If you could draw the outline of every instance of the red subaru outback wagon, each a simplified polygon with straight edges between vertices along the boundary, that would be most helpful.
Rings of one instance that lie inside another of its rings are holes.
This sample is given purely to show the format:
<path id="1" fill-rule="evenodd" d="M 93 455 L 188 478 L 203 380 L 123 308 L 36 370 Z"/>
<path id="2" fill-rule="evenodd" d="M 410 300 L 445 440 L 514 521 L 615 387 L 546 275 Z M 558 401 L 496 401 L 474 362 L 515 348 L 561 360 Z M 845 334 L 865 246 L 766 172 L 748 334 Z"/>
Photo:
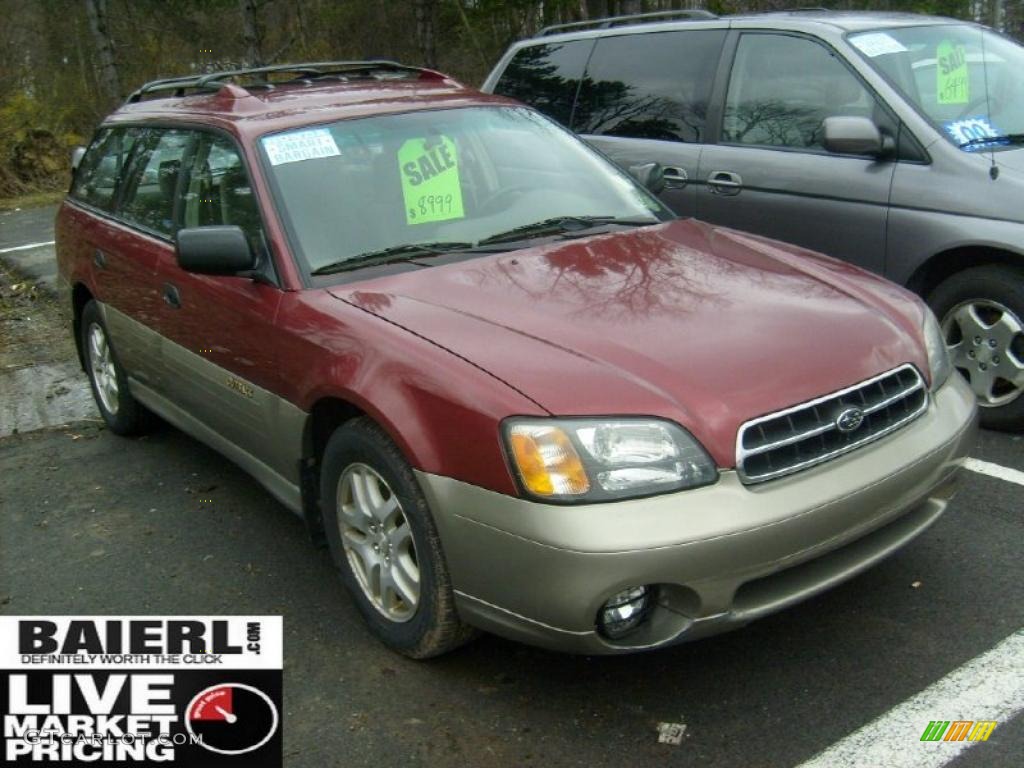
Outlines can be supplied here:
<path id="1" fill-rule="evenodd" d="M 941 334 L 930 311 L 909 292 L 847 264 L 756 236 L 674 217 L 646 189 L 541 114 L 512 101 L 471 90 L 438 73 L 385 62 L 342 62 L 229 72 L 150 82 L 105 120 L 79 164 L 57 222 L 58 271 L 82 360 L 105 422 L 117 435 L 139 432 L 157 415 L 223 453 L 254 476 L 326 541 L 347 587 L 373 631 L 389 646 L 415 658 L 436 655 L 460 645 L 478 628 L 551 648 L 590 654 L 655 648 L 743 624 L 846 580 L 905 544 L 937 519 L 953 494 L 956 471 L 974 438 L 976 410 L 972 391 L 950 368 Z"/>

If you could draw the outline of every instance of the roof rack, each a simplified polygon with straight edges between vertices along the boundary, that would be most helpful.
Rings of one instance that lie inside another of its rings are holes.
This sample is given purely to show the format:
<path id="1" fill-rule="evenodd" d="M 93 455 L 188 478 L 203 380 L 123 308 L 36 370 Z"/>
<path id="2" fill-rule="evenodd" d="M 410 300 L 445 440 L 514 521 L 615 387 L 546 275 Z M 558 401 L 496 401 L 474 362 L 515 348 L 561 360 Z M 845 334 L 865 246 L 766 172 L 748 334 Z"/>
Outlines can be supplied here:
<path id="1" fill-rule="evenodd" d="M 143 100 L 147 95 L 171 91 L 173 96 L 181 97 L 191 92 L 215 92 L 237 78 L 262 78 L 260 82 L 251 85 L 251 87 L 271 88 L 277 85 L 298 82 L 305 82 L 330 76 L 389 74 L 413 74 L 430 79 L 446 79 L 445 75 L 434 70 L 410 66 L 387 60 L 369 60 L 365 61 L 338 61 L 277 65 L 230 70 L 154 80 L 146 83 L 129 95 L 125 103 L 135 103 Z M 270 75 L 293 74 L 292 78 L 274 83 L 270 81 Z"/>
<path id="2" fill-rule="evenodd" d="M 715 19 L 719 17 L 705 10 L 676 10 L 624 15 L 591 20 L 551 25 L 543 28 L 536 33 L 535 37 L 542 37 L 570 30 L 603 29 L 624 25 L 680 19 L 698 20 Z"/>

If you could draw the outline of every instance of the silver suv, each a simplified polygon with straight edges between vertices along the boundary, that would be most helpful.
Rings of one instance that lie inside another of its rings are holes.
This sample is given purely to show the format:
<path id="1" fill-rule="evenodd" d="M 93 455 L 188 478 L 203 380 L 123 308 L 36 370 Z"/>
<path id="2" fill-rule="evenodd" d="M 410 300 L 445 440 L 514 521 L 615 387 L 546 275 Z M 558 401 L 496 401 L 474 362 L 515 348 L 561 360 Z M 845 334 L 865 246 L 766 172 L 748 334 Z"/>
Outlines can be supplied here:
<path id="1" fill-rule="evenodd" d="M 530 103 L 582 136 L 621 165 L 641 173 L 677 213 L 803 245 L 878 272 L 924 296 L 940 318 L 954 365 L 968 378 L 981 406 L 984 426 L 1012 430 L 1024 429 L 1024 144 L 1024 47 L 986 28 L 943 18 L 883 13 L 792 12 L 718 18 L 701 11 L 613 18 L 548 28 L 508 49 L 482 88 Z"/>

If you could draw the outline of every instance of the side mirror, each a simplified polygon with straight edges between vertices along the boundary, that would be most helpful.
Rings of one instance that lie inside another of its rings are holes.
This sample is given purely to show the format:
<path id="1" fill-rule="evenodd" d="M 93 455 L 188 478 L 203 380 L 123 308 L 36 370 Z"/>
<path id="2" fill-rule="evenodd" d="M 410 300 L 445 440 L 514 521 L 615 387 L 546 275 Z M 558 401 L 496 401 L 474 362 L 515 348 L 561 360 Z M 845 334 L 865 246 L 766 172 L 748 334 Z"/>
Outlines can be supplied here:
<path id="1" fill-rule="evenodd" d="M 654 194 L 659 194 L 664 190 L 666 185 L 663 167 L 658 163 L 652 162 L 628 167 L 629 174 L 639 183 Z"/>
<path id="2" fill-rule="evenodd" d="M 85 146 L 75 146 L 71 151 L 70 160 L 71 170 L 73 174 L 77 170 L 86 151 Z"/>
<path id="3" fill-rule="evenodd" d="M 879 158 L 891 154 L 895 147 L 893 139 L 883 135 L 873 121 L 866 117 L 852 116 L 827 117 L 823 122 L 824 134 L 824 147 L 830 152 L 839 154 L 864 155 Z"/>
<path id="4" fill-rule="evenodd" d="M 242 229 L 238 226 L 218 225 L 182 229 L 177 233 L 176 244 L 177 264 L 184 270 L 200 274 L 221 275 L 242 275 L 256 269 L 256 259 Z"/>

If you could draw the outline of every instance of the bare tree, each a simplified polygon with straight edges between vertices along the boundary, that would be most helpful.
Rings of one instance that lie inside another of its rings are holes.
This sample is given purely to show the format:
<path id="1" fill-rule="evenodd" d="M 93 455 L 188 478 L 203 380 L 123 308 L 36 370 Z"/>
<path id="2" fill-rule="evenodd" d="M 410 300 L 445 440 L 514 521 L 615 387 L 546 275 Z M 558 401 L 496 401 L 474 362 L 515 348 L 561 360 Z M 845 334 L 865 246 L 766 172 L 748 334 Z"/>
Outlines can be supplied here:
<path id="1" fill-rule="evenodd" d="M 993 0 L 992 5 L 991 23 L 993 27 L 1001 31 L 1005 31 L 1006 27 L 1006 5 L 1004 0 Z"/>
<path id="2" fill-rule="evenodd" d="M 435 31 L 438 0 L 415 0 L 415 11 L 417 40 L 422 62 L 425 66 L 433 68 L 437 66 L 436 53 L 436 36 Z"/>
<path id="3" fill-rule="evenodd" d="M 120 101 L 122 95 L 118 70 L 114 54 L 114 46 L 107 22 L 106 5 L 106 0 L 85 0 L 86 9 L 99 63 L 99 81 L 110 102 L 114 103 Z"/>
<path id="4" fill-rule="evenodd" d="M 239 0 L 239 5 L 242 18 L 243 34 L 246 50 L 246 61 L 249 66 L 263 66 L 262 37 L 259 21 L 259 10 L 261 3 L 256 0 Z"/>

